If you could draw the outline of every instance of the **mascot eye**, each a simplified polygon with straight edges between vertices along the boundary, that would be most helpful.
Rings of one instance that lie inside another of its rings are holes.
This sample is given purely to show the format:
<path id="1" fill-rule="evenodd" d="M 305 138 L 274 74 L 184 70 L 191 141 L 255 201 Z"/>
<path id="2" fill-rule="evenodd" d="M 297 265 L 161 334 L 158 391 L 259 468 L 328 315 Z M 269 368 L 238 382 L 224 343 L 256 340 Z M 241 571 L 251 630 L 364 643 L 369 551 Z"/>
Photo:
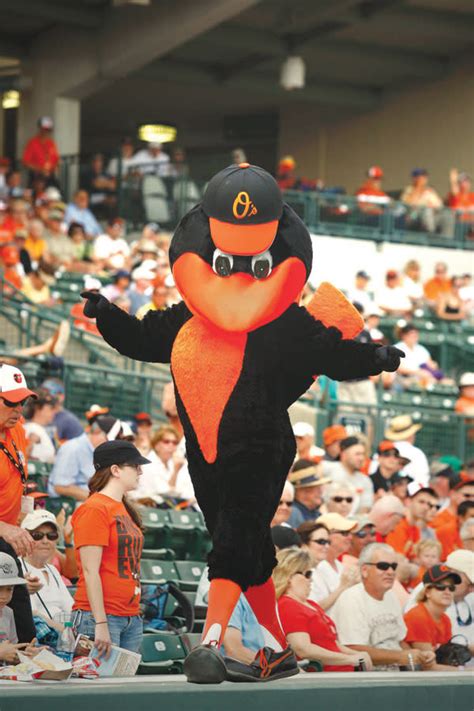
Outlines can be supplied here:
<path id="1" fill-rule="evenodd" d="M 233 255 L 227 254 L 216 248 L 213 255 L 213 269 L 216 274 L 222 277 L 226 277 L 230 276 L 232 271 L 233 265 Z"/>
<path id="2" fill-rule="evenodd" d="M 263 279 L 267 278 L 270 274 L 272 270 L 273 261 L 271 253 L 267 251 L 259 255 L 253 256 L 251 264 L 252 273 L 256 279 Z"/>

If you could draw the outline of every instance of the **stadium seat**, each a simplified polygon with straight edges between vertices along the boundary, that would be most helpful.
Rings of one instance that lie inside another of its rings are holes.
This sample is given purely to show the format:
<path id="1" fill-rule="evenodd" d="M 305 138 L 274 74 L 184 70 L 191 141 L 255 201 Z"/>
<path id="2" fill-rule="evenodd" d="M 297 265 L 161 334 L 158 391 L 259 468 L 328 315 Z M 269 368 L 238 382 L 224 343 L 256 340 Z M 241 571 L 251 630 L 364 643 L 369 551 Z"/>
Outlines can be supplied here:
<path id="1" fill-rule="evenodd" d="M 169 548 L 165 548 L 153 549 L 144 548 L 142 551 L 141 559 L 162 560 L 168 560 L 175 561 L 175 554 L 173 550 Z"/>
<path id="2" fill-rule="evenodd" d="M 161 224 L 169 223 L 172 217 L 166 187 L 162 179 L 156 176 L 148 175 L 143 177 L 142 188 L 143 203 L 147 221 L 155 221 Z"/>
<path id="3" fill-rule="evenodd" d="M 168 513 L 170 523 L 171 537 L 170 547 L 176 552 L 177 557 L 182 559 L 199 560 L 203 560 L 209 549 L 209 535 L 205 526 L 203 517 L 200 512 L 171 510 Z"/>
<path id="4" fill-rule="evenodd" d="M 144 547 L 148 549 L 170 548 L 169 541 L 170 543 L 169 524 L 168 513 L 164 510 L 146 507 L 140 508 L 140 513 L 145 530 Z"/>
<path id="5" fill-rule="evenodd" d="M 192 591 L 196 591 L 203 572 L 206 566 L 206 563 L 202 561 L 175 561 L 175 566 L 178 572 L 179 578 L 179 587 L 183 590 Z"/>
<path id="6" fill-rule="evenodd" d="M 142 659 L 137 672 L 139 675 L 152 674 L 180 674 L 183 670 L 183 662 L 186 656 L 187 651 L 179 635 L 172 633 L 161 632 L 148 634 L 143 636 L 141 648 Z"/>
<path id="7" fill-rule="evenodd" d="M 49 497 L 46 501 L 46 509 L 52 513 L 56 516 L 63 508 L 67 517 L 73 514 L 76 508 L 77 501 L 71 497 L 61 496 L 57 497 Z"/>
<path id="8" fill-rule="evenodd" d="M 188 654 L 193 649 L 201 643 L 201 633 L 187 633 L 181 635 L 181 640 L 185 649 Z"/>
<path id="9" fill-rule="evenodd" d="M 166 560 L 160 560 L 142 559 L 140 567 L 140 579 L 142 583 L 149 584 L 161 584 L 170 581 L 174 582 L 177 585 L 179 585 L 179 575 L 174 562 Z"/>

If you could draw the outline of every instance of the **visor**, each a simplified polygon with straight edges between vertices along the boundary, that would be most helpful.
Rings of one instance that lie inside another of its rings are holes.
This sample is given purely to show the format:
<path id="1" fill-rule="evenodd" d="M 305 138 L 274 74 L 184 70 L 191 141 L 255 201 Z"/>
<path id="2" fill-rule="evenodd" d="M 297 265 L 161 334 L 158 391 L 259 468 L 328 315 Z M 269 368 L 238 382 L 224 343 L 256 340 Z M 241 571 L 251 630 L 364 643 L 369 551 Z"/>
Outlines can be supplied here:
<path id="1" fill-rule="evenodd" d="M 209 221 L 211 237 L 216 247 L 226 253 L 238 256 L 255 255 L 260 254 L 269 249 L 275 238 L 278 228 L 279 220 L 275 220 L 265 223 L 250 225 L 238 225 L 227 222 L 220 221 L 215 218 L 210 217 Z"/>

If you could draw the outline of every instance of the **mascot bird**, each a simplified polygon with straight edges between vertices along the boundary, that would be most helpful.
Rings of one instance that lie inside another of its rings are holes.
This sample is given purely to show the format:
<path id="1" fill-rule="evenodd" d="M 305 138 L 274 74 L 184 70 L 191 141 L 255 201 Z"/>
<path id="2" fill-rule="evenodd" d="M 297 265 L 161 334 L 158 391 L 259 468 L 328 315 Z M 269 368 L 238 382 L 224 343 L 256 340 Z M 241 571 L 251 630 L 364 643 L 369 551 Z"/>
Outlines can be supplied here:
<path id="1" fill-rule="evenodd" d="M 161 311 L 149 312 L 141 322 L 117 308 L 97 293 L 85 292 L 85 314 L 95 318 L 103 338 L 120 353 L 136 360 L 171 364 L 179 416 L 184 430 L 189 470 L 197 499 L 214 544 L 208 558 L 210 583 L 208 611 L 201 644 L 186 658 L 185 671 L 189 682 L 214 683 L 229 680 L 265 681 L 298 673 L 294 652 L 288 648 L 276 612 L 275 593 L 271 576 L 276 560 L 269 528 L 296 451 L 287 410 L 309 387 L 320 373 L 336 380 L 354 379 L 397 369 L 402 353 L 392 347 L 351 341 L 363 327 L 361 317 L 338 290 L 324 283 L 306 309 L 297 304 L 311 270 L 312 248 L 309 232 L 294 211 L 282 201 L 281 193 L 273 177 L 260 167 L 243 163 L 225 168 L 210 180 L 202 201 L 182 218 L 170 245 L 170 266 L 183 302 Z M 234 607 L 243 591 L 264 632 L 265 644 L 251 665 L 240 665 L 236 674 L 218 650 Z"/>

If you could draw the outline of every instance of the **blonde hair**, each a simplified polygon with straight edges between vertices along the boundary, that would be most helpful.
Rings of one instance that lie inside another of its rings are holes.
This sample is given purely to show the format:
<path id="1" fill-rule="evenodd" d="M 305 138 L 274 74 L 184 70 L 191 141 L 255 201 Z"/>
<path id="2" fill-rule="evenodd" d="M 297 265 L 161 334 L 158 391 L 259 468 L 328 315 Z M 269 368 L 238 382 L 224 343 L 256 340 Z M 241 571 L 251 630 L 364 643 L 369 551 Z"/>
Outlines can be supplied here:
<path id="1" fill-rule="evenodd" d="M 273 571 L 273 578 L 276 594 L 278 600 L 285 592 L 288 587 L 291 577 L 297 573 L 312 568 L 312 562 L 308 553 L 296 547 L 291 547 L 282 550 L 277 553 L 277 558 L 278 564 Z"/>
<path id="2" fill-rule="evenodd" d="M 428 539 L 422 539 L 416 543 L 413 550 L 416 558 L 425 551 L 429 549 L 436 549 L 438 556 L 441 556 L 442 548 L 441 544 L 438 540 Z"/>
<path id="3" fill-rule="evenodd" d="M 171 425 L 163 425 L 152 435 L 151 440 L 152 447 L 154 448 L 157 443 L 164 439 L 166 434 L 173 436 L 176 440 L 178 444 L 180 440 L 179 432 L 178 434 L 177 430 Z"/>

